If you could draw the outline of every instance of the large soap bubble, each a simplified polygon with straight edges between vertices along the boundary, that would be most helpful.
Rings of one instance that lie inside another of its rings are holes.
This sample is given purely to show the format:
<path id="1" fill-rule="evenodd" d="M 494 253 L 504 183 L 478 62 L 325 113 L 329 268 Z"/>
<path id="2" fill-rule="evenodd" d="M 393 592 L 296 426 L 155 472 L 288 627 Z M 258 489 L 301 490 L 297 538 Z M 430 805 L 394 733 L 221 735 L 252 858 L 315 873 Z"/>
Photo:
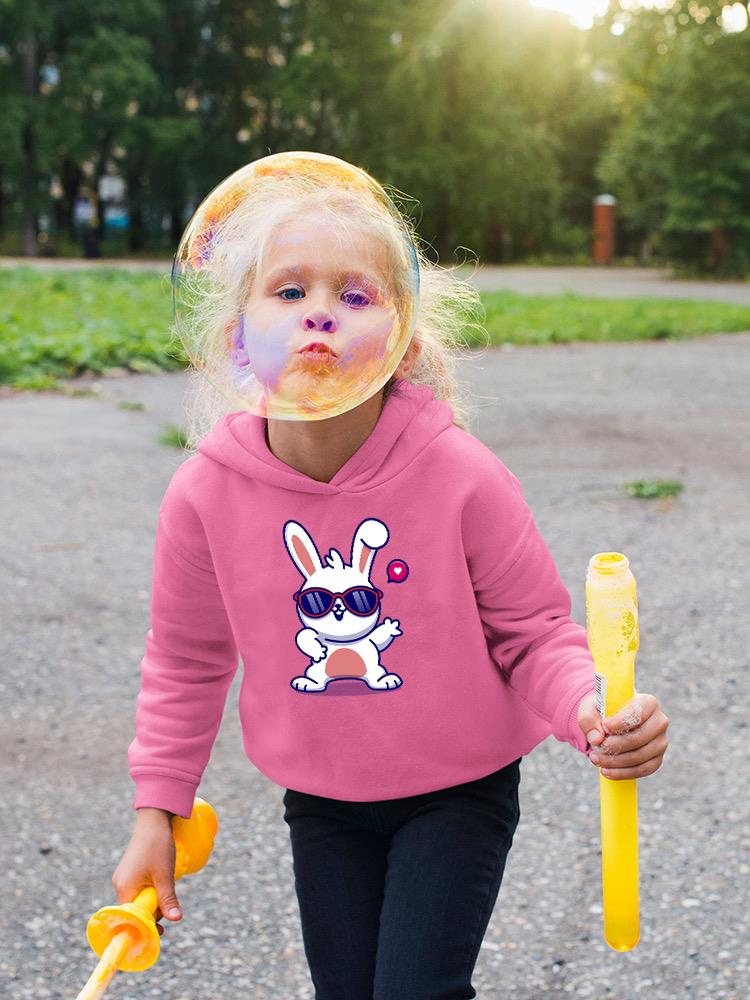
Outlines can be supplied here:
<path id="1" fill-rule="evenodd" d="M 417 255 L 406 221 L 384 189 L 364 170 L 335 157 L 315 152 L 294 151 L 275 154 L 247 164 L 220 183 L 201 203 L 183 234 L 172 266 L 172 294 L 175 327 L 192 362 L 234 406 L 268 418 L 317 420 L 335 416 L 358 406 L 381 389 L 397 369 L 413 336 L 418 301 L 419 279 Z"/>

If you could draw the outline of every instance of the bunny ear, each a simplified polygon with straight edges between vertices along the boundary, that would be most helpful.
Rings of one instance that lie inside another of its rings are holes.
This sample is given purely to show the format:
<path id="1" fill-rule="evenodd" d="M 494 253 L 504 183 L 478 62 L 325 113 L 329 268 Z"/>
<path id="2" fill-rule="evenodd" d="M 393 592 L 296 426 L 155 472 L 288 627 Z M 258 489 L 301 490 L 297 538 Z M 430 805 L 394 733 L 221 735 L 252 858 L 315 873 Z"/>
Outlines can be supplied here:
<path id="1" fill-rule="evenodd" d="M 377 519 L 371 518 L 360 523 L 355 533 L 352 545 L 351 560 L 352 567 L 369 580 L 372 564 L 377 550 L 383 547 L 388 541 L 389 533 L 385 524 Z"/>
<path id="2" fill-rule="evenodd" d="M 288 521 L 284 526 L 283 534 L 286 548 L 295 564 L 303 576 L 308 579 L 317 571 L 321 569 L 322 565 L 318 551 L 312 539 L 302 525 L 294 521 Z"/>

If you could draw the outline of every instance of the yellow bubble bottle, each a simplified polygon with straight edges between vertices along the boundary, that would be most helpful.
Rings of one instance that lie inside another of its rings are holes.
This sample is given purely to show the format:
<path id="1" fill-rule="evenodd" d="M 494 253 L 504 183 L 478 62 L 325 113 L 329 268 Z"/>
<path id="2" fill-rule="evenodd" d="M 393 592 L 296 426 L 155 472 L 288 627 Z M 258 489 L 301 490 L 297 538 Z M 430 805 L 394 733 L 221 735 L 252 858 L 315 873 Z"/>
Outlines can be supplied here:
<path id="1" fill-rule="evenodd" d="M 600 552 L 590 558 L 586 580 L 587 629 L 589 648 L 595 663 L 596 705 L 602 718 L 614 715 L 635 697 L 634 662 L 639 643 L 639 634 L 636 583 L 626 556 L 618 552 Z M 633 949 L 640 940 L 639 916 L 637 779 L 610 779 L 600 773 L 600 800 L 604 937 L 609 947 L 621 952 Z"/>

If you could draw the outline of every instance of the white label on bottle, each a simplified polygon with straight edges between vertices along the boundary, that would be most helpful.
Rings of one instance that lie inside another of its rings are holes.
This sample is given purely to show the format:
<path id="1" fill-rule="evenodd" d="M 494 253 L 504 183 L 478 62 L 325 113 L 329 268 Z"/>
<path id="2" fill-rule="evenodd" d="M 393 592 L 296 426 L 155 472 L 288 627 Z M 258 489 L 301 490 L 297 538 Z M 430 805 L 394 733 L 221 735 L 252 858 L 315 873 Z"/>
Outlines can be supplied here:
<path id="1" fill-rule="evenodd" d="M 607 680 L 605 676 L 595 672 L 595 706 L 602 719 L 606 716 L 606 684 Z"/>

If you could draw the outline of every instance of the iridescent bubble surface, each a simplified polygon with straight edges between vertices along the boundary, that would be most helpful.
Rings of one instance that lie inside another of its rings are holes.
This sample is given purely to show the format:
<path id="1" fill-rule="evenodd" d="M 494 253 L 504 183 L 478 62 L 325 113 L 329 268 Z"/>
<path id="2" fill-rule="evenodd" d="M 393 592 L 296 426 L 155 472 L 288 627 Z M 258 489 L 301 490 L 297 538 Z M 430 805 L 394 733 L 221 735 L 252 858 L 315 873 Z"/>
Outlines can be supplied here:
<path id="1" fill-rule="evenodd" d="M 173 264 L 172 281 L 175 327 L 192 362 L 236 408 L 277 419 L 322 419 L 346 412 L 373 396 L 395 372 L 412 339 L 417 314 L 419 279 L 417 258 L 411 236 L 402 216 L 383 188 L 361 168 L 320 153 L 295 152 L 272 155 L 247 165 L 221 183 L 197 209 L 182 238 Z"/>

